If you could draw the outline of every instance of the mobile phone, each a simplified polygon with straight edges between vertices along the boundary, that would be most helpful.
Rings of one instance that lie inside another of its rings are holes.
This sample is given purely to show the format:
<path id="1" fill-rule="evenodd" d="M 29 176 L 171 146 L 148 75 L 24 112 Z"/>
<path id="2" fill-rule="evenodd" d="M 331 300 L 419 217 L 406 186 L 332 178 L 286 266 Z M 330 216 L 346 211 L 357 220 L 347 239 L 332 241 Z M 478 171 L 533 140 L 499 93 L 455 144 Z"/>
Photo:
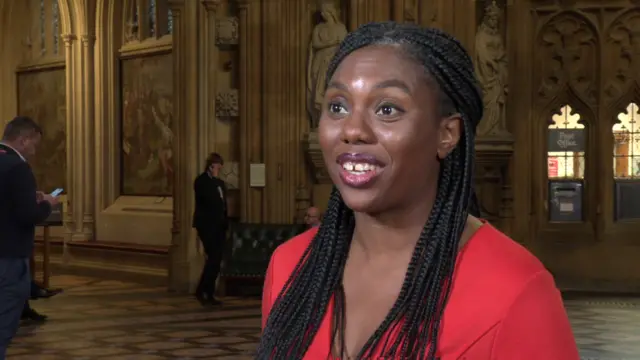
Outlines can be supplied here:
<path id="1" fill-rule="evenodd" d="M 50 195 L 54 197 L 57 197 L 58 196 L 64 191 L 63 188 L 58 188 L 54 190 Z"/>

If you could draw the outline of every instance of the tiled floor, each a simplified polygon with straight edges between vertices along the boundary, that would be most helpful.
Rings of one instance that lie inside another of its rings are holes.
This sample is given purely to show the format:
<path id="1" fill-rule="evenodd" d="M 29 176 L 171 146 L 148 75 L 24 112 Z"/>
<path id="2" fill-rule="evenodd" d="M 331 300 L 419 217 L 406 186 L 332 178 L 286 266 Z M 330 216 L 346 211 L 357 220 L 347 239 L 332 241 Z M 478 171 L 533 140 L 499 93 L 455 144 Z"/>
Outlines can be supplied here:
<path id="1" fill-rule="evenodd" d="M 151 288 L 132 283 L 71 276 L 55 276 L 53 286 L 65 287 L 65 293 L 49 300 L 39 300 L 32 303 L 35 309 L 50 316 L 50 321 L 40 326 L 24 324 L 9 353 L 9 359 L 49 360 L 114 359 L 122 360 L 173 359 L 250 359 L 259 335 L 259 299 L 226 299 L 224 307 L 216 309 L 204 309 L 191 298 L 166 292 L 163 288 Z M 619 299 L 590 299 L 568 300 L 567 306 L 583 359 L 596 360 L 640 360 L 640 299 Z"/>
<path id="2" fill-rule="evenodd" d="M 23 324 L 9 352 L 8 359 L 48 360 L 115 359 L 121 360 L 190 359 L 250 359 L 259 336 L 260 312 L 258 299 L 226 299 L 223 308 L 203 309 L 195 299 L 182 295 L 168 293 L 162 288 L 151 288 L 132 283 L 108 281 L 72 276 L 57 276 L 52 279 L 52 286 L 65 288 L 64 293 L 48 300 L 39 300 L 32 302 L 32 307 L 38 311 L 49 316 L 49 321 L 41 326 Z"/>
<path id="3" fill-rule="evenodd" d="M 618 298 L 569 300 L 565 302 L 583 360 L 640 360 L 640 298 L 626 298 Z"/>

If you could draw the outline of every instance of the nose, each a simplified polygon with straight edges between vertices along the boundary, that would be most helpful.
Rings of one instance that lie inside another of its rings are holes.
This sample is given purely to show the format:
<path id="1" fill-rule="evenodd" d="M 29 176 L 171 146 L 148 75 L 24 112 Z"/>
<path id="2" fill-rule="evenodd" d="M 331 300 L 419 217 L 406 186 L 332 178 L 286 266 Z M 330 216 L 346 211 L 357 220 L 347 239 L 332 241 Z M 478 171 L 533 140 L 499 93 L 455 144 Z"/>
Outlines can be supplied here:
<path id="1" fill-rule="evenodd" d="M 373 132 L 365 110 L 354 110 L 348 117 L 344 119 L 343 124 L 341 137 L 343 142 L 349 144 L 369 144 L 373 142 Z"/>

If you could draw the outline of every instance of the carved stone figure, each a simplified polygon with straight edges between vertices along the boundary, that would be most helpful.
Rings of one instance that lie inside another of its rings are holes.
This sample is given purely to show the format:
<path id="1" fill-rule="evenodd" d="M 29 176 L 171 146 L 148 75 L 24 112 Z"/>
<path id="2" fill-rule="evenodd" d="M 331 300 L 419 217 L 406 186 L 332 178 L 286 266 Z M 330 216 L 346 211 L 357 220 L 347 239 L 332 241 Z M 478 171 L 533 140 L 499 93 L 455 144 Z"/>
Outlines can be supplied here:
<path id="1" fill-rule="evenodd" d="M 484 17 L 478 29 L 475 40 L 475 47 L 476 53 L 475 62 L 476 72 L 482 87 L 484 100 L 484 116 L 478 127 L 477 132 L 479 136 L 508 134 L 506 123 L 506 113 L 505 108 L 508 89 L 508 64 L 500 24 L 502 12 L 494 1 L 486 9 Z"/>
<path id="2" fill-rule="evenodd" d="M 319 0 L 319 13 L 322 19 L 314 28 L 309 46 L 307 81 L 307 105 L 311 120 L 311 128 L 317 128 L 319 117 L 321 112 L 326 83 L 326 74 L 328 66 L 336 51 L 340 43 L 347 34 L 347 28 L 341 21 L 334 3 L 330 0 Z"/>

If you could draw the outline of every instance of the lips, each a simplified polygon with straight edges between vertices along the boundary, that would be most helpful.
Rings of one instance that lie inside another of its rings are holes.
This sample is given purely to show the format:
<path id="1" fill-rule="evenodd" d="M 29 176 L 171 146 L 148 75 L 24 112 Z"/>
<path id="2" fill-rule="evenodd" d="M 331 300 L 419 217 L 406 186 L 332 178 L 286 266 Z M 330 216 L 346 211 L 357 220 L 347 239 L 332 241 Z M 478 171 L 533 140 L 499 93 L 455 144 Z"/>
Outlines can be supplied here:
<path id="1" fill-rule="evenodd" d="M 339 175 L 343 183 L 349 187 L 358 188 L 364 188 L 372 184 L 378 177 L 384 168 L 385 164 L 374 156 L 369 154 L 359 153 L 344 153 L 337 158 L 337 162 L 340 167 Z"/>

